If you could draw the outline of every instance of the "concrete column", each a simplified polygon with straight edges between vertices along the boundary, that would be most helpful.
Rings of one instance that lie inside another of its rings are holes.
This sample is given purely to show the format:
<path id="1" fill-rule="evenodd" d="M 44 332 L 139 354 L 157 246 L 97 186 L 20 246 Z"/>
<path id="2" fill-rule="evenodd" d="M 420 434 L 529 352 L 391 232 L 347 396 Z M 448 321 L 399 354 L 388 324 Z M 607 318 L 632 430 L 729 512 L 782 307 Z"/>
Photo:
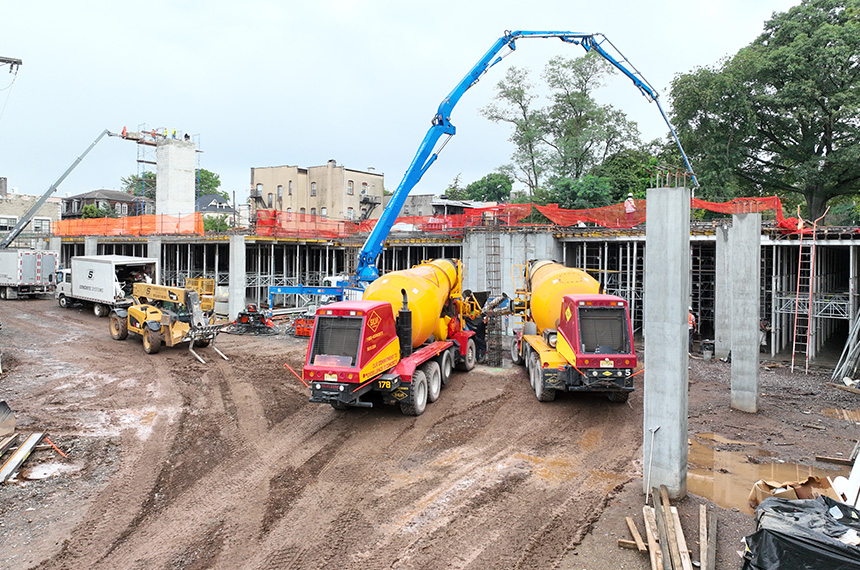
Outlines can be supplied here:
<path id="1" fill-rule="evenodd" d="M 730 228 L 727 222 L 716 229 L 716 244 L 715 267 L 716 272 L 715 309 L 715 358 L 726 358 L 731 348 L 731 313 L 732 309 L 731 296 L 731 275 L 728 262 L 729 256 L 729 249 L 728 244 Z"/>
<path id="2" fill-rule="evenodd" d="M 60 237 L 51 237 L 49 239 L 48 250 L 60 252 L 62 247 L 62 241 Z"/>
<path id="3" fill-rule="evenodd" d="M 195 209 L 196 144 L 192 141 L 185 141 L 166 138 L 158 141 L 156 150 L 157 170 L 156 193 L 156 215 L 185 216 L 193 214 Z"/>
<path id="4" fill-rule="evenodd" d="M 162 262 L 161 264 L 162 254 L 162 238 L 157 236 L 147 238 L 146 257 L 154 258 L 159 260 L 158 267 L 158 274 L 152 277 L 155 284 L 162 284 L 163 282 L 161 272 Z"/>
<path id="5" fill-rule="evenodd" d="M 685 497 L 687 489 L 688 337 L 687 323 L 690 282 L 690 250 L 689 246 L 690 192 L 687 188 L 655 188 L 647 191 L 648 215 L 646 238 L 644 321 L 645 359 L 643 453 L 643 486 L 666 486 L 671 497 Z"/>
<path id="6" fill-rule="evenodd" d="M 244 236 L 238 235 L 230 236 L 230 250 L 229 261 L 230 275 L 228 289 L 228 318 L 231 320 L 235 319 L 240 311 L 244 310 L 246 304 L 245 300 L 246 280 L 246 247 Z"/>
<path id="7" fill-rule="evenodd" d="M 760 213 L 733 214 L 733 226 L 729 233 L 729 249 L 732 310 L 731 331 L 732 351 L 731 405 L 733 409 L 753 413 L 757 412 L 759 391 L 759 334 L 760 312 L 761 218 Z"/>
<path id="8" fill-rule="evenodd" d="M 98 255 L 98 236 L 84 236 L 84 256 L 91 256 Z"/>

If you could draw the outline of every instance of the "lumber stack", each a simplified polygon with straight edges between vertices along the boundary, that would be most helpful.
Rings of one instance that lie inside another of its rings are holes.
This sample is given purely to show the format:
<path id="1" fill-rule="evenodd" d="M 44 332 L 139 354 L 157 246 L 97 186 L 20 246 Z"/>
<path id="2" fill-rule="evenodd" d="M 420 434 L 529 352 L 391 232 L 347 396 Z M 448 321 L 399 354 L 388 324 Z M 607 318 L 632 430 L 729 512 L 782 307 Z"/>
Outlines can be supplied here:
<path id="1" fill-rule="evenodd" d="M 644 540 L 633 518 L 627 516 L 626 521 L 633 540 L 618 539 L 618 546 L 625 548 L 635 549 L 649 556 L 651 570 L 694 570 L 693 553 L 688 548 L 679 517 L 677 508 L 671 505 L 665 485 L 652 490 L 653 506 L 643 505 L 643 515 L 645 534 Z M 717 523 L 713 513 L 708 514 L 705 504 L 699 506 L 698 567 L 704 570 L 715 570 L 716 538 Z"/>

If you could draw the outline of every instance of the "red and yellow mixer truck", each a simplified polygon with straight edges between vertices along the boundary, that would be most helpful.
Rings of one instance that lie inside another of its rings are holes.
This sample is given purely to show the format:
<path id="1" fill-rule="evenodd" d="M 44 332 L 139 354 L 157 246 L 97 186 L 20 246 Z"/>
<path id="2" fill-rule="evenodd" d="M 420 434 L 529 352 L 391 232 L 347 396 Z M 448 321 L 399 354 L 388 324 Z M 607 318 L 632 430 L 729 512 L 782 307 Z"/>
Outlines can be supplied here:
<path id="1" fill-rule="evenodd" d="M 523 328 L 516 333 L 511 345 L 511 356 L 514 364 L 526 364 L 531 385 L 539 401 L 552 401 L 558 391 L 581 392 L 604 392 L 612 402 L 625 402 L 633 388 L 633 372 L 637 363 L 627 302 L 618 296 L 603 294 L 599 282 L 582 270 L 568 267 L 549 260 L 529 261 L 522 274 L 524 286 L 519 288 L 509 310 L 524 320 Z"/>
<path id="2" fill-rule="evenodd" d="M 417 416 L 424 412 L 427 403 L 438 399 L 442 386 L 448 383 L 454 367 L 471 371 L 476 361 L 474 332 L 466 330 L 460 311 L 462 300 L 462 265 L 459 260 L 439 259 L 426 262 L 406 270 L 390 272 L 378 278 L 367 287 L 361 300 L 336 302 L 317 309 L 302 378 L 311 390 L 310 402 L 327 403 L 338 410 L 353 407 L 372 407 L 370 392 L 378 393 L 385 404 L 398 404 L 404 414 Z"/>

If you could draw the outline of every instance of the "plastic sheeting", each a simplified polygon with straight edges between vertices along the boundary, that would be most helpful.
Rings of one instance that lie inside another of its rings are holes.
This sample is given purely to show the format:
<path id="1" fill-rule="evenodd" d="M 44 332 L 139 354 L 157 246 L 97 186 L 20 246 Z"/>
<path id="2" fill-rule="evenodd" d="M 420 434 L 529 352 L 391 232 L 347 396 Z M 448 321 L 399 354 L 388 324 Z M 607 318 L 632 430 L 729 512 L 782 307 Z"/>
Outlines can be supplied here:
<path id="1" fill-rule="evenodd" d="M 842 540 L 857 542 L 860 531 L 860 511 L 822 495 L 816 499 L 802 500 L 790 500 L 775 498 L 765 499 L 756 509 L 757 531 L 746 537 L 743 570 L 860 570 L 860 547 L 848 544 Z"/>

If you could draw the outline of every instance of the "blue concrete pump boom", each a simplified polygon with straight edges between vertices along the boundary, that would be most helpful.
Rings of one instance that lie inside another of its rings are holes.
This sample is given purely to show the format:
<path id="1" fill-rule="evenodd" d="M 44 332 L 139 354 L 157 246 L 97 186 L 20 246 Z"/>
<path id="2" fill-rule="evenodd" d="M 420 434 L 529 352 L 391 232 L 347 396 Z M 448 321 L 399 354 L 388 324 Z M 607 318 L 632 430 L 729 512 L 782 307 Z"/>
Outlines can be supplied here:
<path id="1" fill-rule="evenodd" d="M 657 92 L 603 34 L 588 34 L 565 31 L 506 31 L 473 67 L 440 104 L 430 127 L 404 176 L 359 253 L 357 273 L 349 278 L 353 286 L 371 282 L 379 276 L 375 261 L 384 248 L 384 242 L 392 227 L 410 192 L 437 158 L 439 153 L 457 130 L 450 120 L 451 112 L 465 92 L 476 83 L 489 69 L 515 50 L 515 41 L 521 38 L 557 38 L 567 43 L 580 45 L 587 51 L 595 51 L 629 78 L 648 100 L 655 102 L 664 120 L 672 133 L 694 185 L 698 186 L 694 173 L 677 135 L 660 105 Z M 436 151 L 435 149 L 442 135 L 449 135 Z M 512 50 L 502 56 L 498 53 L 506 47 Z"/>

